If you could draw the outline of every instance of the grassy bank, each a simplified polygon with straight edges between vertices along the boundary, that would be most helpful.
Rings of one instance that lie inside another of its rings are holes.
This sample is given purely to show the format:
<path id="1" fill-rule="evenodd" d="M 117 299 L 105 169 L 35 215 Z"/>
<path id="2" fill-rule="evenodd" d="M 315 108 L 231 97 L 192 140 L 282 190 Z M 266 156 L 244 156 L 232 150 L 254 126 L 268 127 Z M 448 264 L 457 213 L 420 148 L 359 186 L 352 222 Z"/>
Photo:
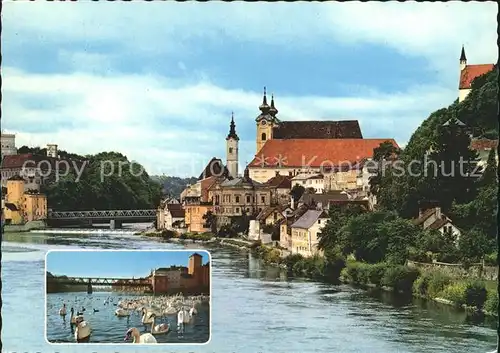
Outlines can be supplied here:
<path id="1" fill-rule="evenodd" d="M 294 275 L 331 283 L 342 282 L 365 287 L 373 287 L 392 291 L 455 306 L 459 308 L 483 312 L 489 315 L 498 316 L 498 294 L 496 281 L 470 280 L 459 279 L 448 276 L 437 270 L 421 272 L 420 270 L 402 265 L 386 264 L 388 263 L 369 264 L 353 261 L 345 261 L 340 258 L 329 260 L 318 256 L 307 258 L 294 254 L 283 257 L 280 250 L 255 243 L 251 248 L 252 252 L 266 263 L 277 265 L 286 268 Z"/>
<path id="2" fill-rule="evenodd" d="M 401 265 L 391 265 L 382 263 L 376 264 L 368 264 L 357 262 L 348 262 L 341 273 L 341 280 L 352 284 L 383 288 L 387 288 L 394 291 L 414 295 L 412 296 L 451 305 L 469 310 L 480 311 L 490 315 L 498 316 L 498 292 L 494 281 L 485 281 L 478 279 L 467 280 L 454 278 L 445 274 L 438 270 L 430 270 L 421 272 L 417 269 Z"/>
<path id="3" fill-rule="evenodd" d="M 141 235 L 151 237 L 157 237 L 166 240 L 173 240 L 180 241 L 187 240 L 203 242 L 207 242 L 215 240 L 213 234 L 209 233 L 180 233 L 170 230 L 164 230 L 162 231 L 150 231 L 142 233 Z"/>

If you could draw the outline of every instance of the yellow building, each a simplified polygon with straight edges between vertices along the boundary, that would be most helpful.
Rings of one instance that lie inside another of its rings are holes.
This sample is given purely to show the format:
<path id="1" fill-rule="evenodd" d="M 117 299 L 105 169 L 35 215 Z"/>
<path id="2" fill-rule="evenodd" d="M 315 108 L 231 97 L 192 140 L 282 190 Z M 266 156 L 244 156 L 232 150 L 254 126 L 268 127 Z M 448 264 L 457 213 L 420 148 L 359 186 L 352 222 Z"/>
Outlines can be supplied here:
<path id="1" fill-rule="evenodd" d="M 291 225 L 291 247 L 290 251 L 295 254 L 299 254 L 305 257 L 309 257 L 317 254 L 321 256 L 322 252 L 318 250 L 318 235 L 328 220 L 328 215 L 324 212 L 320 210 L 309 210 L 301 216 L 295 223 Z"/>
<path id="2" fill-rule="evenodd" d="M 30 221 L 45 220 L 47 216 L 48 209 L 46 196 L 35 191 L 25 191 L 25 182 L 23 178 L 17 176 L 10 178 L 7 182 L 7 191 L 4 204 L 4 210 L 5 224 L 23 224 Z"/>
<path id="3" fill-rule="evenodd" d="M 185 222 L 188 232 L 206 232 L 210 231 L 210 227 L 205 227 L 207 221 L 203 217 L 204 215 L 213 210 L 212 202 L 200 202 L 196 204 L 184 204 L 185 212 Z"/>

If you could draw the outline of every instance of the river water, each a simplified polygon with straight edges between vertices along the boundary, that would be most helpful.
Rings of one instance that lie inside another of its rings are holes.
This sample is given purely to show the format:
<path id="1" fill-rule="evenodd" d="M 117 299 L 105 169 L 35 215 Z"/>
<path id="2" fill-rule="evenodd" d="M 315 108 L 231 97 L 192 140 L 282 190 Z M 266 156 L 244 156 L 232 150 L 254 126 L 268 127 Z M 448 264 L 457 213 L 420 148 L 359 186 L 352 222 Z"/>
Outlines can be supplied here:
<path id="1" fill-rule="evenodd" d="M 345 285 L 336 286 L 301 280 L 290 280 L 278 269 L 265 266 L 248 254 L 235 249 L 209 249 L 212 254 L 212 334 L 210 343 L 202 346 L 171 346 L 147 347 L 150 352 L 254 353 L 266 352 L 281 353 L 335 352 L 410 353 L 452 352 L 457 353 L 483 353 L 493 350 L 496 345 L 496 320 L 478 320 L 468 318 L 466 314 L 447 307 L 414 300 L 406 300 L 386 294 L 369 293 Z M 3 321 L 2 334 L 3 352 L 83 353 L 90 352 L 142 352 L 145 347 L 123 344 L 110 346 L 54 345 L 47 343 L 44 336 L 45 326 L 44 260 L 47 249 L 67 249 L 88 248 L 111 249 L 159 249 L 184 247 L 132 235 L 106 234 L 4 234 L 2 245 L 2 313 Z"/>
<path id="2" fill-rule="evenodd" d="M 91 343 L 124 343 L 124 337 L 129 328 L 136 327 L 141 334 L 151 331 L 151 325 L 144 326 L 141 321 L 142 316 L 140 312 L 133 310 L 128 318 L 115 316 L 116 304 L 121 300 L 136 299 L 140 296 L 128 293 L 106 292 L 96 292 L 89 294 L 82 292 L 72 292 L 70 293 L 51 293 L 47 295 L 47 331 L 46 336 L 49 341 L 55 343 L 75 343 L 74 332 L 69 322 L 70 313 L 66 316 L 59 316 L 59 310 L 63 302 L 67 304 L 68 308 L 74 307 L 76 311 L 80 311 L 82 307 L 86 309 L 83 313 L 85 318 L 92 326 Z M 189 324 L 183 326 L 182 330 L 178 330 L 176 314 L 165 317 L 157 317 L 154 324 L 167 323 L 172 329 L 167 334 L 154 335 L 158 343 L 207 343 L 210 337 L 209 305 L 201 305 L 197 307 L 197 315 L 194 316 Z"/>

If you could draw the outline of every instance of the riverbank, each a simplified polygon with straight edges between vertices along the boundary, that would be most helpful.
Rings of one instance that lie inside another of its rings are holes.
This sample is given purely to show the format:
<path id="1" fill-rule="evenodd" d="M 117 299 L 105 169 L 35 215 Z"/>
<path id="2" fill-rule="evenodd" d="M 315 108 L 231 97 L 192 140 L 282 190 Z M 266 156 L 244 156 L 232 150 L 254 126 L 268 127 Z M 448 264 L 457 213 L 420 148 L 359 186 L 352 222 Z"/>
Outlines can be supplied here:
<path id="1" fill-rule="evenodd" d="M 42 230 L 47 229 L 47 225 L 42 221 L 30 221 L 26 223 L 21 225 L 4 225 L 3 228 L 3 232 L 6 233 L 14 233 L 29 232 L 33 230 Z"/>
<path id="2" fill-rule="evenodd" d="M 498 317 L 498 282 L 479 279 L 471 279 L 467 280 L 453 277 L 438 270 L 422 270 L 402 265 L 393 265 L 384 263 L 374 264 L 369 264 L 352 261 L 346 261 L 340 258 L 335 259 L 329 262 L 323 257 L 315 256 L 308 259 L 296 254 L 285 256 L 279 249 L 257 244 L 250 247 L 253 253 L 260 257 L 266 263 L 286 268 L 294 275 L 329 283 L 339 282 L 354 285 L 365 289 L 372 288 L 388 291 L 423 299 L 469 311 L 478 312 L 491 316 Z"/>

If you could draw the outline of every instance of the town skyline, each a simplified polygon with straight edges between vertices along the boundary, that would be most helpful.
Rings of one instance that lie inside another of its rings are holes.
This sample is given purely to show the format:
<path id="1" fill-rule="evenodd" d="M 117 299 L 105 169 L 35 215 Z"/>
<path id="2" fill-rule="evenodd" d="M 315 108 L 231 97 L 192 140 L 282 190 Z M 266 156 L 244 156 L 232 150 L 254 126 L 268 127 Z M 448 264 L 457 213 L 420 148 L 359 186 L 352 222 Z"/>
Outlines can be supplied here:
<path id="1" fill-rule="evenodd" d="M 287 120 L 358 120 L 365 138 L 393 138 L 403 147 L 412 133 L 433 111 L 449 105 L 457 98 L 460 48 L 464 44 L 470 64 L 496 62 L 496 19 L 493 3 L 365 4 L 263 4 L 249 8 L 249 4 L 198 4 L 136 3 L 132 5 L 74 3 L 71 7 L 56 3 L 18 4 L 6 3 L 3 34 L 4 125 L 6 132 L 17 132 L 17 146 L 44 147 L 48 143 L 57 143 L 62 150 L 85 155 L 106 151 L 117 151 L 142 164 L 150 174 L 164 174 L 184 177 L 193 175 L 193 162 L 202 168 L 212 157 L 225 158 L 225 140 L 233 111 L 240 142 L 240 165 L 251 161 L 255 153 L 255 121 L 265 85 L 269 96 L 274 93 L 280 119 Z M 290 23 L 286 26 L 268 24 L 265 31 L 253 22 L 270 10 L 276 23 Z M 385 18 L 383 26 L 369 16 L 377 11 Z M 214 15 L 205 17 L 194 27 L 192 19 L 207 13 Z M 123 18 L 133 15 L 133 20 L 125 26 Z M 89 135 L 96 143 L 89 144 Z M 35 124 L 41 120 L 47 124 Z"/>
<path id="2" fill-rule="evenodd" d="M 190 250 L 172 251 L 134 251 L 130 250 L 116 251 L 52 251 L 47 254 L 46 267 L 46 271 L 55 276 L 82 277 L 123 278 L 140 278 L 148 276 L 151 270 L 174 266 L 178 266 L 187 267 L 190 256 L 196 253 L 202 256 L 202 264 L 209 262 L 210 258 L 207 250 L 194 251 Z M 82 265 L 88 263 L 101 265 L 83 266 Z"/>

